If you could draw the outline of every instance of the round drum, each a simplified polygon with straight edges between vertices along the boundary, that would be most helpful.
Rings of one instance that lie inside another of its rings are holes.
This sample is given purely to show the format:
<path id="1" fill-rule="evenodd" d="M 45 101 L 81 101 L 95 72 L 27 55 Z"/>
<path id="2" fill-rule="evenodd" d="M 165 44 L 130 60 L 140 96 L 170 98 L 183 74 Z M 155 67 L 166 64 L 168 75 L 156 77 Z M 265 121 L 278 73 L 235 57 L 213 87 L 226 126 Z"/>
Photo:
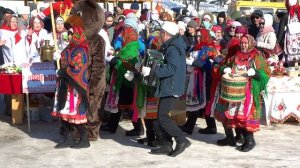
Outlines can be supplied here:
<path id="1" fill-rule="evenodd" d="M 222 76 L 221 85 L 221 93 L 220 97 L 226 101 L 231 102 L 241 102 L 245 100 L 246 87 L 248 79 L 246 77 L 240 76 L 235 76 L 231 74 L 225 74 Z"/>

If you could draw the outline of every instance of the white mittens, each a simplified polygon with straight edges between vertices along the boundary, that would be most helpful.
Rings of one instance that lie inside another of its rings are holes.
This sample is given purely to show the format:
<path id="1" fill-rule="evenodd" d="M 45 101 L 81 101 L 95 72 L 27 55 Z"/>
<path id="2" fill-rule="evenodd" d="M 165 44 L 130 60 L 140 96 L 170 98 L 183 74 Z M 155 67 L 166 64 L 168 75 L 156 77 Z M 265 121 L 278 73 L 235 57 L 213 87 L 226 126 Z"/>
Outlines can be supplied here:
<path id="1" fill-rule="evenodd" d="M 142 75 L 144 76 L 148 76 L 150 74 L 151 68 L 147 67 L 142 67 Z"/>
<path id="2" fill-rule="evenodd" d="M 228 67 L 223 70 L 223 71 L 225 74 L 230 73 L 232 72 L 231 68 Z"/>
<path id="3" fill-rule="evenodd" d="M 186 58 L 186 64 L 188 65 L 192 65 L 194 61 L 194 58 L 192 57 L 188 57 L 190 58 Z"/>
<path id="4" fill-rule="evenodd" d="M 61 57 L 61 53 L 57 51 L 56 50 L 53 54 L 53 59 L 56 61 L 60 59 Z"/>
<path id="5" fill-rule="evenodd" d="M 130 71 L 127 71 L 125 75 L 124 76 L 128 81 L 132 81 L 134 77 L 134 73 Z"/>
<path id="6" fill-rule="evenodd" d="M 252 68 L 251 68 L 247 71 L 247 75 L 250 76 L 254 76 L 255 74 L 255 70 Z"/>

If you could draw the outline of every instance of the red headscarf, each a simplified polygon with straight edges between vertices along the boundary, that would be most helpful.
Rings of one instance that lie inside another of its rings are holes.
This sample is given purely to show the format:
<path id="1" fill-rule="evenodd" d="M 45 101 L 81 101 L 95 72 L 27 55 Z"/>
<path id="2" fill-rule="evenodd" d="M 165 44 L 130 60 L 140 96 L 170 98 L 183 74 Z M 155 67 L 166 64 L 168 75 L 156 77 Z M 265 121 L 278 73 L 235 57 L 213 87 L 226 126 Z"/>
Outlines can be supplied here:
<path id="1" fill-rule="evenodd" d="M 211 46 L 215 47 L 214 40 L 212 36 L 210 34 L 209 30 L 203 28 L 199 29 L 196 31 L 201 33 L 200 38 L 200 42 L 195 45 L 195 51 L 199 50 L 204 46 Z"/>
<path id="2" fill-rule="evenodd" d="M 255 59 L 254 58 L 256 54 L 257 56 L 258 51 L 255 47 L 256 43 L 255 45 L 255 41 L 253 37 L 253 36 L 246 34 L 248 35 L 244 35 L 241 37 L 241 41 L 245 39 L 247 39 L 248 43 L 248 48 L 246 52 L 241 51 L 241 49 L 236 52 L 235 62 L 239 64 L 243 64 L 247 63 L 249 58 Z"/>
<path id="3" fill-rule="evenodd" d="M 122 33 L 123 41 L 123 47 L 127 44 L 133 41 L 137 41 L 138 39 L 138 35 L 136 31 L 132 28 L 131 27 L 127 27 L 125 26 Z"/>

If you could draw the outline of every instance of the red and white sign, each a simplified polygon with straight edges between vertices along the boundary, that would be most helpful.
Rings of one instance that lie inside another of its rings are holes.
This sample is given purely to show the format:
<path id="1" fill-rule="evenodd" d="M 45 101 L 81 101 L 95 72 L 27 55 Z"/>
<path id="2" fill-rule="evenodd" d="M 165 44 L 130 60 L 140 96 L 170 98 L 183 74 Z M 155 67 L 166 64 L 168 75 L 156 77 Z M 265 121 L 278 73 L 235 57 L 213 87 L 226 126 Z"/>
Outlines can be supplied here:
<path id="1" fill-rule="evenodd" d="M 56 86 L 56 74 L 55 67 L 53 62 L 39 62 L 41 63 L 23 64 L 21 65 L 22 69 L 22 87 L 23 93 L 51 93 L 55 92 Z"/>

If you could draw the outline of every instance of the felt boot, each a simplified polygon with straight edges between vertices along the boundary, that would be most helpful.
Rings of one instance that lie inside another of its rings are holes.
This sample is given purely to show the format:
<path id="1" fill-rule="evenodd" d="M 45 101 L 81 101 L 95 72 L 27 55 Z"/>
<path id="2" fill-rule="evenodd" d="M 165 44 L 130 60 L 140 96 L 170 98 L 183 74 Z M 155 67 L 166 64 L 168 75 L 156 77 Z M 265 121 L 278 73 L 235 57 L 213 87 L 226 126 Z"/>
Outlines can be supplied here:
<path id="1" fill-rule="evenodd" d="M 70 147 L 73 148 L 77 149 L 84 148 L 89 148 L 90 146 L 88 133 L 86 129 L 83 124 L 80 124 L 76 125 L 76 127 L 78 130 L 80 134 L 80 139 L 78 143 L 76 143 Z"/>
<path id="2" fill-rule="evenodd" d="M 243 132 L 244 139 L 244 143 L 240 146 L 237 149 L 241 151 L 242 152 L 248 152 L 253 149 L 256 145 L 256 143 L 254 139 L 253 132 L 249 132 L 245 130 Z"/>
<path id="3" fill-rule="evenodd" d="M 189 135 L 192 135 L 193 131 L 194 128 L 199 114 L 198 113 L 197 111 L 193 112 L 189 112 L 189 113 L 186 123 L 183 125 L 178 127 L 181 129 L 181 130 Z"/>
<path id="4" fill-rule="evenodd" d="M 64 137 L 64 141 L 60 143 L 59 143 L 54 147 L 58 149 L 71 147 L 71 146 L 75 144 L 75 143 L 72 132 L 73 128 L 72 130 L 72 124 L 69 123 L 65 121 L 62 122 L 62 126 L 64 129 L 64 134 L 63 132 Z"/>
<path id="5" fill-rule="evenodd" d="M 139 117 L 137 122 L 132 122 L 134 129 L 127 131 L 125 133 L 126 136 L 139 136 L 144 134 L 144 129 L 141 118 L 140 119 Z"/>
<path id="6" fill-rule="evenodd" d="M 116 113 L 111 113 L 109 119 L 108 124 L 104 125 L 101 125 L 100 130 L 103 131 L 109 132 L 111 133 L 115 133 L 117 130 L 119 123 L 121 115 L 121 112 L 120 111 Z"/>
<path id="7" fill-rule="evenodd" d="M 225 132 L 226 138 L 222 139 L 217 141 L 217 145 L 222 146 L 231 146 L 235 147 L 236 146 L 236 142 L 234 138 L 233 131 L 231 128 L 227 128 L 227 126 L 223 125 Z"/>

